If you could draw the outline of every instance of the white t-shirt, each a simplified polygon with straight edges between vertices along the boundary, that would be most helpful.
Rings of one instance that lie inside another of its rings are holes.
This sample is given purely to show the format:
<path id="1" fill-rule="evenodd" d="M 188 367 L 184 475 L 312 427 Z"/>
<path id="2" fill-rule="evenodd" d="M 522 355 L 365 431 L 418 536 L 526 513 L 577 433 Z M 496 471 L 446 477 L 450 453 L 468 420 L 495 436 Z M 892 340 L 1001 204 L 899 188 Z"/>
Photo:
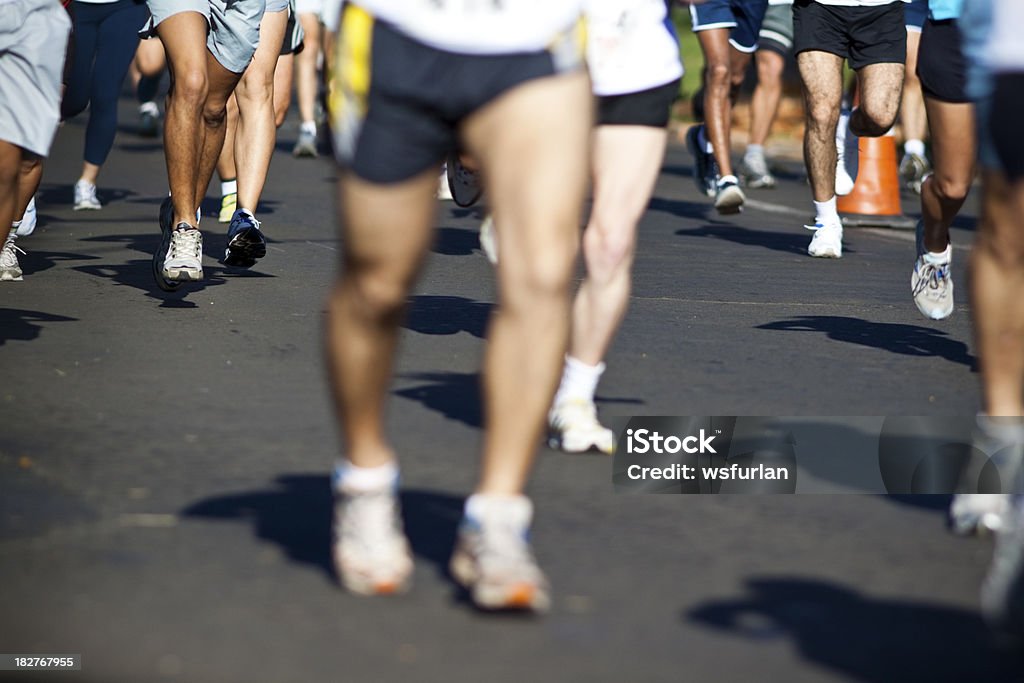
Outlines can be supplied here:
<path id="1" fill-rule="evenodd" d="M 1021 33 L 1024 28 L 1024 0 L 994 0 L 992 7 L 992 25 L 983 59 L 984 63 L 995 72 L 1024 71 L 1024 41 L 1021 37 Z"/>
<path id="2" fill-rule="evenodd" d="M 405 35 L 427 45 L 450 52 L 472 54 L 504 54 L 547 49 L 558 34 L 573 28 L 581 15 L 585 0 L 353 0 L 352 4 L 360 6 L 377 18 L 389 24 Z"/>
<path id="3" fill-rule="evenodd" d="M 912 0 L 814 0 L 820 4 L 839 6 L 881 6 L 891 4 L 900 1 L 908 3 Z"/>
<path id="4" fill-rule="evenodd" d="M 673 81 L 683 74 L 678 43 L 667 14 L 666 0 L 588 0 L 586 13 L 588 38 L 587 53 L 594 93 L 599 96 L 624 94 L 650 89 Z"/>

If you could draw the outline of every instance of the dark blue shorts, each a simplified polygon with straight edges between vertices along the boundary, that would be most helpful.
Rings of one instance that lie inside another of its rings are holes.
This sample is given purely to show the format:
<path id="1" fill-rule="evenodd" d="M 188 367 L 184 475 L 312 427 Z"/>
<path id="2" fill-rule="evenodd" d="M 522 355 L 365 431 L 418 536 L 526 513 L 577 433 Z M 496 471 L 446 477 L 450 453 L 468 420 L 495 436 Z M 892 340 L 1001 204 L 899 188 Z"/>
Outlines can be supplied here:
<path id="1" fill-rule="evenodd" d="M 768 5 L 768 0 L 707 0 L 709 1 L 690 6 L 693 32 L 722 28 L 730 30 L 730 45 L 743 52 L 752 53 L 757 49 L 760 30 Z"/>

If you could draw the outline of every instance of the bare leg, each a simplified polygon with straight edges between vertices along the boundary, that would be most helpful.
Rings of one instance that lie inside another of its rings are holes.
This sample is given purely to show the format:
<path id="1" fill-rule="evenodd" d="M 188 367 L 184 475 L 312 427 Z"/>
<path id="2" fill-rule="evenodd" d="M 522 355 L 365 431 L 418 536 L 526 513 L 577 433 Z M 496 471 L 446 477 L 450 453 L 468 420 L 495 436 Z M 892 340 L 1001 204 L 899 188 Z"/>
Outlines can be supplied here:
<path id="1" fill-rule="evenodd" d="M 804 138 L 804 155 L 814 200 L 820 202 L 829 201 L 835 194 L 835 180 L 837 157 L 835 137 L 842 96 L 842 59 L 836 55 L 820 51 L 805 51 L 796 56 L 803 85 L 804 100 L 807 128 Z"/>
<path id="2" fill-rule="evenodd" d="M 697 33 L 705 58 L 704 109 L 705 124 L 708 140 L 712 143 L 715 159 L 718 164 L 722 176 L 732 175 L 730 140 L 734 57 L 732 53 L 737 51 L 728 43 L 729 29 L 710 29 Z"/>
<path id="3" fill-rule="evenodd" d="M 235 143 L 235 155 L 238 184 L 238 206 L 254 213 L 263 190 L 276 137 L 276 129 L 274 117 L 274 73 L 287 22 L 287 11 L 265 13 L 260 25 L 260 44 L 251 63 L 239 83 L 236 93 L 239 111 L 239 120 Z"/>
<path id="4" fill-rule="evenodd" d="M 992 416 L 1024 416 L 1024 284 L 1024 233 L 1016 219 L 1020 214 L 1013 207 L 1013 190 L 1001 172 L 986 169 L 984 181 L 983 210 L 971 259 L 972 303 L 982 383 L 985 414 Z"/>
<path id="5" fill-rule="evenodd" d="M 327 345 L 339 422 L 343 429 L 345 457 L 358 467 L 376 467 L 394 461 L 395 455 L 384 433 L 383 416 L 398 337 L 398 328 L 408 294 L 430 242 L 436 205 L 433 193 L 436 182 L 436 170 L 431 170 L 413 179 L 396 185 L 375 185 L 346 174 L 339 181 L 339 195 L 345 241 L 344 270 L 330 296 L 328 307 Z"/>
<path id="6" fill-rule="evenodd" d="M 207 67 L 209 78 L 209 90 L 202 112 L 203 127 L 202 150 L 194 194 L 195 207 L 199 207 L 204 197 L 222 149 L 226 132 L 227 103 L 241 75 L 229 71 L 213 58 L 211 54 L 207 52 Z"/>
<path id="7" fill-rule="evenodd" d="M 296 80 L 297 102 L 302 123 L 315 122 L 315 106 L 319 85 L 317 70 L 318 55 L 320 54 L 321 26 L 318 15 L 309 13 L 299 14 L 299 19 L 306 37 L 306 47 L 296 58 Z"/>
<path id="8" fill-rule="evenodd" d="M 279 56 L 275 70 L 273 87 L 274 95 L 274 116 L 275 128 L 279 128 L 285 121 L 291 103 L 292 87 L 295 59 L 294 54 L 285 54 Z"/>
<path id="9" fill-rule="evenodd" d="M 773 50 L 762 49 L 757 52 L 755 57 L 758 77 L 757 84 L 751 99 L 751 123 L 749 144 L 764 146 L 768 137 L 778 109 L 782 91 L 782 76 L 785 65 L 784 57 Z"/>
<path id="10" fill-rule="evenodd" d="M 38 190 L 42 175 L 43 167 L 43 158 L 23 152 L 20 168 L 18 187 L 18 198 L 15 207 L 15 221 L 23 217 L 28 205 Z"/>
<path id="11" fill-rule="evenodd" d="M 932 131 L 932 146 L 935 172 L 922 183 L 921 198 L 922 217 L 924 225 L 924 245 L 929 251 L 937 253 L 943 252 L 949 242 L 949 228 L 964 202 L 974 177 L 976 150 L 974 108 L 972 104 L 947 103 L 931 98 L 925 98 L 929 124 Z"/>
<path id="12" fill-rule="evenodd" d="M 907 58 L 903 86 L 902 105 L 900 109 L 900 120 L 904 140 L 924 140 L 927 133 L 928 121 L 920 82 L 916 74 L 918 51 L 921 35 L 920 31 L 913 31 L 907 30 Z"/>
<path id="13" fill-rule="evenodd" d="M 235 149 L 235 142 L 239 116 L 237 98 L 233 95 L 228 98 L 226 108 L 225 131 L 224 143 L 217 161 L 216 170 L 220 180 L 225 181 L 236 178 Z"/>
<path id="14" fill-rule="evenodd" d="M 898 114 L 905 69 L 903 64 L 893 63 L 880 63 L 866 66 L 858 71 L 858 91 L 860 95 L 860 104 L 850 115 L 850 132 L 859 137 L 878 137 L 886 134 L 893 125 Z"/>
<path id="15" fill-rule="evenodd" d="M 587 273 L 573 303 L 573 320 L 569 352 L 572 357 L 592 366 L 602 361 L 626 312 L 631 285 L 631 274 L 638 223 L 646 208 L 663 160 L 667 134 L 664 129 L 641 126 L 598 126 L 593 134 L 593 154 L 594 202 L 589 221 L 583 236 L 583 250 Z"/>
<path id="16" fill-rule="evenodd" d="M 482 474 L 476 492 L 484 494 L 512 495 L 521 493 L 528 475 L 562 365 L 569 334 L 570 307 L 569 286 L 578 245 L 581 206 L 586 180 L 590 101 L 589 80 L 583 73 L 575 73 L 533 81 L 515 88 L 470 117 L 462 129 L 468 152 L 479 161 L 494 211 L 501 257 L 497 272 L 500 304 L 491 319 L 484 365 L 485 425 Z M 433 189 L 434 173 L 423 179 Z M 517 121 L 531 121 L 529 126 L 513 125 Z M 549 190 L 556 184 L 561 189 L 555 194 Z"/>
<path id="17" fill-rule="evenodd" d="M 0 247 L 5 243 L 13 222 L 22 214 L 17 214 L 19 202 L 19 181 L 21 174 L 22 148 L 0 139 Z"/>

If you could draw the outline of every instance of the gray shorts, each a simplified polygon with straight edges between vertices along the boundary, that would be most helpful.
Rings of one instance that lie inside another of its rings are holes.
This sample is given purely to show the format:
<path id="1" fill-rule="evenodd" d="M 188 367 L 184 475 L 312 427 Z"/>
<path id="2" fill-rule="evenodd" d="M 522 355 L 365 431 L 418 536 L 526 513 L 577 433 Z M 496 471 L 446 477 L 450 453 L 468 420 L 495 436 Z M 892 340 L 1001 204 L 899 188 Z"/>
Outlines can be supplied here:
<path id="1" fill-rule="evenodd" d="M 0 3 L 0 139 L 40 156 L 48 155 L 60 118 L 61 83 L 67 42 L 72 23 L 65 10 L 55 0 L 7 0 Z"/>
<path id="2" fill-rule="evenodd" d="M 206 18 L 210 28 L 207 40 L 207 48 L 219 63 L 232 73 L 243 73 L 250 63 L 259 41 L 259 28 L 268 0 L 146 0 L 152 17 L 141 34 L 152 36 L 156 26 L 169 17 L 182 12 L 193 11 L 201 14 Z"/>

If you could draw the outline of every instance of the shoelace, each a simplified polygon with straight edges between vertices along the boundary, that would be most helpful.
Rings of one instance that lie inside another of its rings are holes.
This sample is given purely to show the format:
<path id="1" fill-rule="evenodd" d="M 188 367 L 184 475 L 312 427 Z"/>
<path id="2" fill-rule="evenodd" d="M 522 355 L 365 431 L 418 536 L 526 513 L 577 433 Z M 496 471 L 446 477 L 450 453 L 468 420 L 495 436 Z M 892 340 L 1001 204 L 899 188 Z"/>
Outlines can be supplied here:
<path id="1" fill-rule="evenodd" d="M 532 567 L 534 563 L 529 545 L 526 541 L 522 528 L 515 524 L 507 522 L 490 521 L 485 532 L 482 528 L 476 536 L 478 557 L 493 561 L 497 561 L 504 565 L 511 565 Z"/>
<path id="2" fill-rule="evenodd" d="M 198 258 L 201 254 L 200 239 L 200 232 L 196 229 L 175 229 L 172 233 L 172 237 L 170 248 L 171 257 L 175 258 L 181 255 L 193 256 Z"/>
<path id="3" fill-rule="evenodd" d="M 919 271 L 919 280 L 913 292 L 915 296 L 927 289 L 933 290 L 931 294 L 941 296 L 945 294 L 946 289 L 942 288 L 942 284 L 946 279 L 948 271 L 948 266 L 938 266 L 933 264 L 925 263 Z"/>
<path id="4" fill-rule="evenodd" d="M 13 239 L 6 240 L 3 248 L 0 252 L 0 254 L 3 258 L 3 262 L 7 264 L 12 264 L 17 262 L 17 258 L 14 251 L 26 256 L 26 252 L 16 245 Z"/>

